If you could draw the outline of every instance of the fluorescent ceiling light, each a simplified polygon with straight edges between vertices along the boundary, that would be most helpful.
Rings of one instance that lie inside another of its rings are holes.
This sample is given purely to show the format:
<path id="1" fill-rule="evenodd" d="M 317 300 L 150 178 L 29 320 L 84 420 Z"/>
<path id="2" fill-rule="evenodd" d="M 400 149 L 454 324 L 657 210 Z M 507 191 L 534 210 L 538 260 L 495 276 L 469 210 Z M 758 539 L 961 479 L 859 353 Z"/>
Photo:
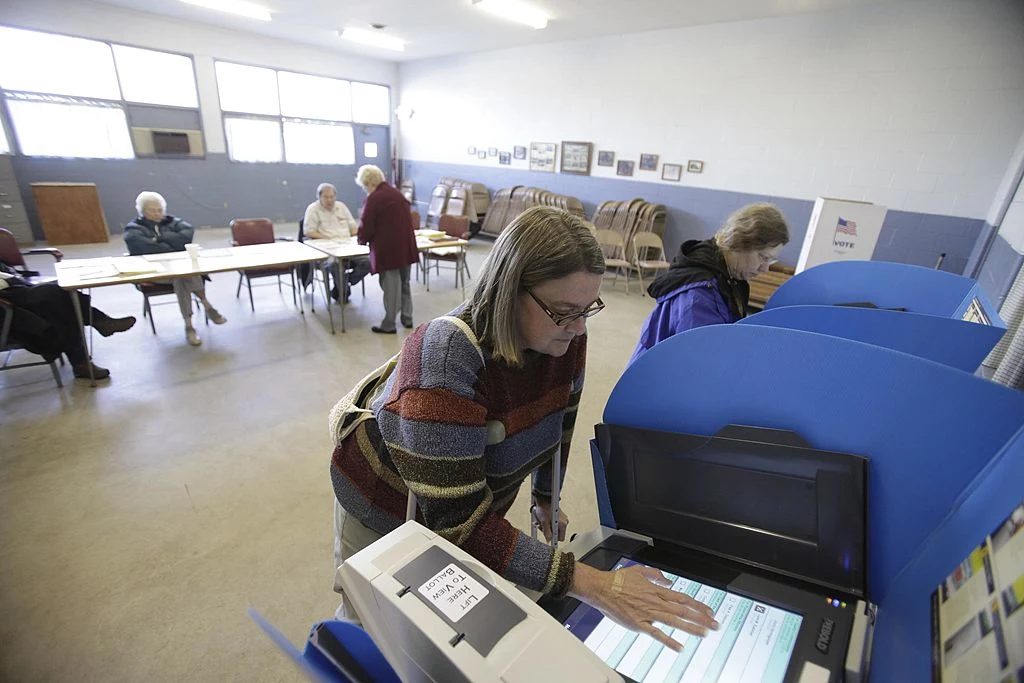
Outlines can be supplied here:
<path id="1" fill-rule="evenodd" d="M 397 51 L 405 51 L 405 41 L 399 38 L 388 35 L 383 33 L 378 30 L 369 30 L 353 28 L 346 28 L 341 30 L 340 34 L 342 38 L 355 42 L 385 49 Z"/>
<path id="2" fill-rule="evenodd" d="M 482 10 L 511 21 L 524 24 L 536 29 L 542 29 L 547 26 L 549 18 L 544 12 L 517 0 L 473 0 L 473 4 Z"/>
<path id="3" fill-rule="evenodd" d="M 271 14 L 269 10 L 259 5 L 242 0 L 182 0 L 184 3 L 197 6 L 242 16 L 263 21 L 271 21 Z"/>

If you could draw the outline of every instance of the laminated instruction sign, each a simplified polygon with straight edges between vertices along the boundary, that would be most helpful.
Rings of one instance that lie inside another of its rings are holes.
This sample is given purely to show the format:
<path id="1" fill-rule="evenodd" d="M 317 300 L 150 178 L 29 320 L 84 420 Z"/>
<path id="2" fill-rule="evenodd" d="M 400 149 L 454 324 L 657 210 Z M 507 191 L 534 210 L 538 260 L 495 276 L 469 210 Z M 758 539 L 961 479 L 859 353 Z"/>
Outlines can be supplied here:
<path id="1" fill-rule="evenodd" d="M 886 207 L 865 202 L 818 197 L 815 202 L 802 246 L 795 272 L 799 273 L 809 268 L 828 262 L 850 260 L 871 260 L 887 213 Z"/>
<path id="2" fill-rule="evenodd" d="M 933 682 L 952 683 L 971 681 L 1024 681 L 1024 552 L 1024 503 L 1022 503 L 957 566 L 932 595 Z"/>
<path id="3" fill-rule="evenodd" d="M 450 621 L 457 622 L 474 608 L 478 606 L 480 602 L 489 592 L 487 588 L 452 562 L 438 573 L 418 588 L 418 592 L 431 604 L 441 611 Z"/>

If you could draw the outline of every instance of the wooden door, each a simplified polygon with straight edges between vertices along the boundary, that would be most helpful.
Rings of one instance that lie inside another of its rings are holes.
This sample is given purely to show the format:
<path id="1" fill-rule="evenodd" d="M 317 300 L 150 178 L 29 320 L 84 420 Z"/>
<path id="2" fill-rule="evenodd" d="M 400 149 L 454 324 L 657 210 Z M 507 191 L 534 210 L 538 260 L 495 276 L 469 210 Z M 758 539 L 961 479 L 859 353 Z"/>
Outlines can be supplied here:
<path id="1" fill-rule="evenodd" d="M 90 183 L 35 183 L 31 185 L 41 226 L 47 242 L 51 245 L 58 245 L 100 243 L 109 241 L 109 232 L 106 220 L 100 203 L 96 186 Z"/>

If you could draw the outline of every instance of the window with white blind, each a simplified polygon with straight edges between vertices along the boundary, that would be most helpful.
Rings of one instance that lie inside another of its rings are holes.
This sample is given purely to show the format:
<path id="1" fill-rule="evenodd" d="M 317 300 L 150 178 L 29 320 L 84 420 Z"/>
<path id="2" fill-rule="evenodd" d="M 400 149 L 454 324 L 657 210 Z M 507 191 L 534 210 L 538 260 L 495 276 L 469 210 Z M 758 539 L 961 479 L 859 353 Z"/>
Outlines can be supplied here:
<path id="1" fill-rule="evenodd" d="M 198 109 L 198 100 L 195 76 L 192 59 L 183 55 L 118 45 L 112 45 L 113 52 L 124 101 Z"/>
<path id="2" fill-rule="evenodd" d="M 282 162 L 282 146 L 281 123 L 276 120 L 230 117 L 225 117 L 225 131 L 229 157 L 233 160 L 244 162 Z"/>
<path id="3" fill-rule="evenodd" d="M 116 105 L 57 97 L 36 97 L 26 95 L 7 99 L 7 105 L 21 152 L 29 156 L 97 158 L 135 158 L 124 110 Z"/>
<path id="4" fill-rule="evenodd" d="M 350 165 L 356 163 L 355 136 L 351 121 L 387 125 L 390 121 L 390 95 L 387 87 L 307 74 L 241 65 L 217 61 L 216 69 L 221 106 L 229 139 L 229 157 L 235 161 L 284 161 L 288 163 Z M 277 130 L 277 141 L 256 138 L 270 135 Z"/>

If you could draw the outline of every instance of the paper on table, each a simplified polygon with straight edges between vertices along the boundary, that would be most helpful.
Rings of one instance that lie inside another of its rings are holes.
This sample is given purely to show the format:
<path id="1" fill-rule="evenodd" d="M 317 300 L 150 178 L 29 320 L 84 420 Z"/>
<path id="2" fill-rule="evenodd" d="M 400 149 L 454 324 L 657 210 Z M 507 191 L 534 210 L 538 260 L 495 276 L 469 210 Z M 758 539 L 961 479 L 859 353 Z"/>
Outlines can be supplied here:
<path id="1" fill-rule="evenodd" d="M 116 277 L 119 273 L 112 263 L 108 263 L 98 265 L 75 267 L 71 270 L 80 280 L 89 279 L 96 279 L 108 277 Z"/>
<path id="2" fill-rule="evenodd" d="M 127 257 L 119 257 L 113 259 L 113 265 L 117 272 L 124 275 L 155 273 L 166 272 L 166 268 L 158 263 L 153 263 L 148 261 L 144 258 L 137 256 L 131 256 Z"/>
<path id="3" fill-rule="evenodd" d="M 147 254 L 141 257 L 148 261 L 163 261 L 183 258 L 187 258 L 187 253 L 182 251 L 180 252 L 168 252 L 152 254 Z"/>
<path id="4" fill-rule="evenodd" d="M 218 257 L 227 257 L 232 256 L 233 252 L 231 248 L 218 248 L 216 249 L 202 249 L 199 254 L 201 258 Z"/>

